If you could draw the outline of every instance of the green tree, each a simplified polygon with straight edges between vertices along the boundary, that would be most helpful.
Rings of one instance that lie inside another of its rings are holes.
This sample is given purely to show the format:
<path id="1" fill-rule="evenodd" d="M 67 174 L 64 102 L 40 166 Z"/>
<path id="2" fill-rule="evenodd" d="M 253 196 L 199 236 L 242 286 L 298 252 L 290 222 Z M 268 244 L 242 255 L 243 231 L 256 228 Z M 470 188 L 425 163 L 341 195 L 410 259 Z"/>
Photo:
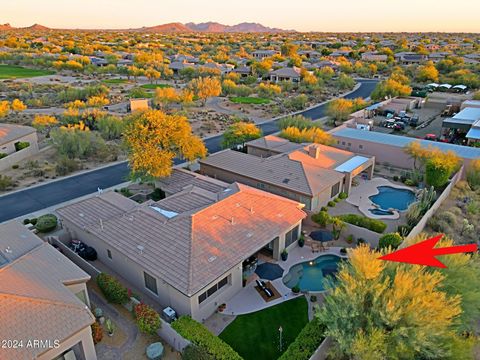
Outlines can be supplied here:
<path id="1" fill-rule="evenodd" d="M 224 148 L 230 148 L 240 144 L 243 148 L 246 142 L 259 138 L 263 135 L 261 129 L 257 127 L 254 123 L 249 123 L 240 121 L 235 123 L 228 127 L 223 135 L 223 142 L 222 144 Z"/>

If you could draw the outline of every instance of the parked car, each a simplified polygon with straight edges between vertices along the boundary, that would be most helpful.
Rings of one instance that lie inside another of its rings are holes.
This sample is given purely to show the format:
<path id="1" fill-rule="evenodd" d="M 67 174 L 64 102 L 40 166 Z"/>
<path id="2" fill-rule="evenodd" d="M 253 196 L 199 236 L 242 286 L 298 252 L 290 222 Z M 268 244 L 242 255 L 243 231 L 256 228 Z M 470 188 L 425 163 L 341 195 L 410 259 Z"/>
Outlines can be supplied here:
<path id="1" fill-rule="evenodd" d="M 419 119 L 419 115 L 418 114 L 414 114 L 410 119 L 410 123 L 409 121 L 410 126 L 417 126 L 418 124 Z"/>
<path id="2" fill-rule="evenodd" d="M 434 134 L 426 134 L 424 138 L 425 140 L 436 141 L 437 141 L 437 136 Z"/>
<path id="3" fill-rule="evenodd" d="M 393 129 L 396 130 L 404 130 L 405 128 L 405 123 L 404 123 L 401 121 L 396 121 L 394 124 Z"/>

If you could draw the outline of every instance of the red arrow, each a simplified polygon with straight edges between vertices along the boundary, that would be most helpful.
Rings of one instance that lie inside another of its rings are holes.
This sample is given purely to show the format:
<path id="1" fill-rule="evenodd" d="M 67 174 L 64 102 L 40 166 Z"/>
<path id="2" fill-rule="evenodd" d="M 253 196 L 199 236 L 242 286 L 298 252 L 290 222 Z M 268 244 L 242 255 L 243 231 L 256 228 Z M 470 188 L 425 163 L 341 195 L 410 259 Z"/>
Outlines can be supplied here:
<path id="1" fill-rule="evenodd" d="M 383 260 L 397 262 L 422 265 L 435 267 L 446 268 L 446 266 L 436 258 L 436 256 L 463 253 L 474 252 L 478 250 L 478 246 L 475 244 L 456 246 L 441 248 L 434 248 L 437 243 L 443 237 L 443 233 L 434 237 L 391 253 L 378 258 Z"/>

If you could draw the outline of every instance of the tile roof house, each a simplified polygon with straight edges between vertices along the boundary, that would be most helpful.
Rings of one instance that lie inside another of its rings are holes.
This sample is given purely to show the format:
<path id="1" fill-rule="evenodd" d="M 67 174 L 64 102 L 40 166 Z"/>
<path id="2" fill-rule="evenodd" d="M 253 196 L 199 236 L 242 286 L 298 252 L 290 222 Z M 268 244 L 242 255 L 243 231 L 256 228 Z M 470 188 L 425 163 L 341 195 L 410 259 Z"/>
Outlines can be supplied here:
<path id="1" fill-rule="evenodd" d="M 353 153 L 320 144 L 295 144 L 275 136 L 270 136 L 247 143 L 247 154 L 232 150 L 221 151 L 199 161 L 201 173 L 220 180 L 228 182 L 236 181 L 274 193 L 305 204 L 306 209 L 313 211 L 325 205 L 342 191 L 349 193 L 353 177 L 366 170 L 368 178 L 372 176 L 374 165 L 374 158 L 359 156 Z"/>
<path id="2" fill-rule="evenodd" d="M 301 69 L 297 67 L 284 67 L 270 72 L 269 77 L 270 75 L 270 81 L 274 82 L 285 81 L 300 82 L 301 76 Z"/>
<path id="3" fill-rule="evenodd" d="M 227 301 L 242 288 L 242 262 L 265 247 L 277 259 L 284 248 L 295 246 L 300 232 L 301 222 L 306 216 L 300 203 L 237 183 L 224 187 L 216 180 L 210 189 L 190 185 L 186 188 L 158 202 L 150 201 L 139 204 L 114 192 L 108 192 L 66 206 L 57 210 L 63 225 L 71 235 L 96 249 L 100 260 L 140 288 L 163 306 L 171 306 L 180 314 L 187 314 L 199 320 L 205 319 L 215 311 L 218 305 Z M 174 172 L 174 179 L 183 178 L 185 174 Z M 173 181 L 163 181 L 170 186 Z"/>
<path id="4" fill-rule="evenodd" d="M 88 307 L 89 303 L 88 293 L 85 284 L 91 277 L 53 247 L 39 238 L 16 220 L 0 224 L 0 339 L 15 339 L 22 342 L 22 346 L 17 348 L 0 347 L 0 359 L 27 359 L 52 360 L 72 350 L 78 359 L 96 359 L 90 326 L 95 320 Z M 42 341 L 36 345 L 30 343 L 34 340 Z"/>
<path id="5" fill-rule="evenodd" d="M 0 123 L 0 171 L 10 167 L 14 164 L 37 153 L 38 151 L 38 141 L 37 132 L 35 128 L 28 126 Z M 20 150 L 17 150 L 17 145 L 24 142 L 29 143 L 29 146 Z"/>

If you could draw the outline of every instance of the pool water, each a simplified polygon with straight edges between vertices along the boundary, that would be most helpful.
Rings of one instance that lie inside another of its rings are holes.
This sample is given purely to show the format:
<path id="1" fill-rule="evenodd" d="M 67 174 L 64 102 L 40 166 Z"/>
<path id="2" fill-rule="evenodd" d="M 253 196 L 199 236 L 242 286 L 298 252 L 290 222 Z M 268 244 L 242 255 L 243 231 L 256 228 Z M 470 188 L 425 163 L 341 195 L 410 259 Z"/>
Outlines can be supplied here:
<path id="1" fill-rule="evenodd" d="M 322 255 L 311 261 L 303 262 L 292 266 L 287 274 L 283 277 L 283 282 L 287 287 L 292 288 L 297 285 L 301 291 L 324 291 L 324 281 L 327 276 L 335 274 L 338 270 L 338 266 L 342 258 L 335 255 Z"/>
<path id="2" fill-rule="evenodd" d="M 395 188 L 388 186 L 381 186 L 377 188 L 379 192 L 378 194 L 369 197 L 371 201 L 379 206 L 380 210 L 387 211 L 391 208 L 401 211 L 407 210 L 410 204 L 412 204 L 416 199 L 414 192 L 410 190 L 406 189 L 401 189 Z"/>

